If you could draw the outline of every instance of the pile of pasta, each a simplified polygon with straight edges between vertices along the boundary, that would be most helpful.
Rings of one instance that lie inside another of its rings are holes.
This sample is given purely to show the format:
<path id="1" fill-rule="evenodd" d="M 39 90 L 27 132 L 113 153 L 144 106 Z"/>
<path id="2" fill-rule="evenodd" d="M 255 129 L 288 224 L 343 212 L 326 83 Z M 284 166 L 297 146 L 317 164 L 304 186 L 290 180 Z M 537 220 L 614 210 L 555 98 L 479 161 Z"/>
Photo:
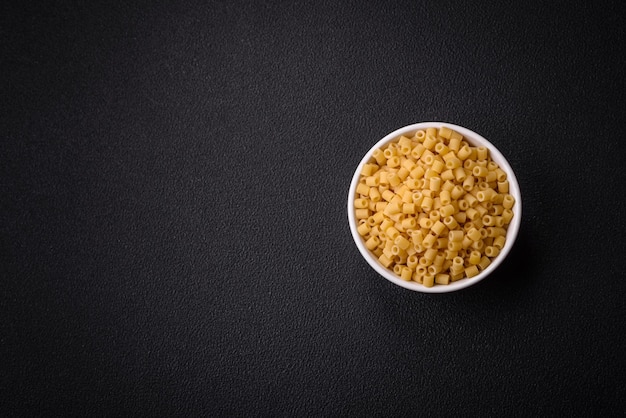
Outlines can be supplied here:
<path id="1" fill-rule="evenodd" d="M 406 281 L 414 281 L 429 287 L 448 284 L 461 279 L 474 277 L 487 267 L 505 245 L 507 228 L 513 217 L 514 197 L 509 194 L 509 185 L 506 173 L 491 159 L 487 147 L 472 146 L 457 132 L 445 126 L 417 131 L 412 137 L 402 136 L 385 147 L 374 151 L 371 159 L 362 169 L 354 202 L 358 230 L 368 250 L 376 256 L 382 265 Z"/>

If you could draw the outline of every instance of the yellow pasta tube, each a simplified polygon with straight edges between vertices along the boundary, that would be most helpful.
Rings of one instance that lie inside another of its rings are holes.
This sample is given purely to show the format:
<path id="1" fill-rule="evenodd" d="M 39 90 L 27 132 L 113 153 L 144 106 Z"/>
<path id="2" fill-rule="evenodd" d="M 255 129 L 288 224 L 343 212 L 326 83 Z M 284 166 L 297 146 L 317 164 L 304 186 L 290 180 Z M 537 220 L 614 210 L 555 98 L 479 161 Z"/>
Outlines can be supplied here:
<path id="1" fill-rule="evenodd" d="M 429 183 L 429 189 L 434 192 L 439 192 L 441 185 L 441 178 L 439 177 L 431 177 Z"/>
<path id="2" fill-rule="evenodd" d="M 476 209 L 472 208 L 468 208 L 465 212 L 467 216 L 468 219 L 470 219 L 470 221 L 473 221 L 480 218 L 480 214 Z"/>
<path id="3" fill-rule="evenodd" d="M 371 231 L 371 227 L 366 223 L 364 223 L 358 226 L 357 230 L 359 234 L 359 235 L 364 236 L 370 233 Z"/>
<path id="4" fill-rule="evenodd" d="M 465 192 L 463 188 L 458 185 L 457 185 L 450 191 L 452 199 L 458 199 L 465 194 Z"/>
<path id="5" fill-rule="evenodd" d="M 397 176 L 403 181 L 408 177 L 410 173 L 409 170 L 404 167 L 401 167 L 396 173 Z"/>
<path id="6" fill-rule="evenodd" d="M 457 157 L 461 160 L 464 160 L 470 157 L 472 153 L 472 152 L 469 146 L 465 145 L 461 147 L 457 153 Z"/>
<path id="7" fill-rule="evenodd" d="M 481 239 L 472 243 L 471 248 L 475 250 L 479 250 L 483 249 L 484 245 L 484 243 Z"/>
<path id="8" fill-rule="evenodd" d="M 475 165 L 472 171 L 473 176 L 483 178 L 487 176 L 488 172 L 489 172 L 487 168 L 479 165 Z"/>
<path id="9" fill-rule="evenodd" d="M 435 145 L 436 145 L 437 141 L 436 137 L 432 135 L 427 135 L 425 139 L 424 140 L 423 144 L 426 149 L 430 150 L 434 149 Z"/>
<path id="10" fill-rule="evenodd" d="M 416 218 L 407 218 L 403 220 L 402 220 L 401 224 L 403 229 L 407 230 L 414 229 L 417 227 L 417 223 L 415 219 Z"/>
<path id="11" fill-rule="evenodd" d="M 407 214 L 415 214 L 416 212 L 416 205 L 413 203 L 404 203 L 402 206 L 402 213 Z"/>
<path id="12" fill-rule="evenodd" d="M 407 250 L 411 244 L 409 240 L 407 240 L 404 236 L 400 235 L 398 235 L 394 240 L 394 244 L 396 245 L 403 250 Z"/>
<path id="13" fill-rule="evenodd" d="M 470 208 L 474 208 L 479 202 L 477 198 L 472 194 L 470 193 L 468 193 L 463 196 L 463 200 L 465 200 Z"/>
<path id="14" fill-rule="evenodd" d="M 388 185 L 388 174 L 390 174 L 386 171 L 379 171 L 378 174 L 380 185 L 382 187 L 387 187 Z"/>
<path id="15" fill-rule="evenodd" d="M 513 196 L 507 194 L 504 198 L 502 204 L 505 209 L 511 209 L 513 206 L 515 202 L 515 200 L 513 197 Z"/>
<path id="16" fill-rule="evenodd" d="M 492 258 L 497 257 L 500 251 L 500 249 L 494 246 L 489 246 L 485 248 L 485 255 Z"/>
<path id="17" fill-rule="evenodd" d="M 433 224 L 433 221 L 428 218 L 421 218 L 419 221 L 419 223 L 420 227 L 429 229 L 432 228 Z"/>
<path id="18" fill-rule="evenodd" d="M 459 211 L 453 215 L 454 219 L 460 224 L 462 224 L 466 222 L 467 220 L 467 216 L 466 212 L 462 211 Z"/>
<path id="19" fill-rule="evenodd" d="M 443 219 L 444 226 L 445 225 L 449 230 L 452 230 L 458 227 L 459 226 L 457 220 L 451 215 L 447 216 Z"/>
<path id="20" fill-rule="evenodd" d="M 477 266 L 475 265 L 473 265 L 466 268 L 465 269 L 465 276 L 469 278 L 474 277 L 479 274 L 479 271 Z"/>
<path id="21" fill-rule="evenodd" d="M 419 179 L 423 177 L 425 173 L 425 172 L 424 168 L 420 166 L 415 166 L 410 172 L 410 176 L 414 179 Z"/>
<path id="22" fill-rule="evenodd" d="M 462 186 L 464 190 L 469 191 L 473 189 L 475 181 L 475 177 L 473 176 L 467 176 L 463 182 L 463 184 Z"/>
<path id="23" fill-rule="evenodd" d="M 442 205 L 445 206 L 450 205 L 451 200 L 451 196 L 450 191 L 446 190 L 441 190 L 440 193 L 440 197 L 439 195 Z"/>
<path id="24" fill-rule="evenodd" d="M 458 136 L 452 135 L 449 141 L 448 146 L 453 152 L 458 152 L 461 146 L 461 140 Z"/>
<path id="25" fill-rule="evenodd" d="M 450 282 L 450 274 L 440 273 L 435 275 L 435 283 L 441 285 L 448 285 Z"/>
<path id="26" fill-rule="evenodd" d="M 502 213 L 502 217 L 504 221 L 505 224 L 509 224 L 511 222 L 513 215 L 513 211 L 512 213 L 511 209 L 504 209 Z"/>
<path id="27" fill-rule="evenodd" d="M 385 231 L 389 228 L 393 226 L 395 224 L 389 219 L 385 219 L 381 222 L 380 226 L 380 230 Z"/>
<path id="28" fill-rule="evenodd" d="M 390 203 L 385 207 L 384 214 L 388 216 L 401 212 L 401 208 L 398 204 L 394 202 L 395 203 Z"/>
<path id="29" fill-rule="evenodd" d="M 437 265 L 433 263 L 429 266 L 428 266 L 427 270 L 428 274 L 434 276 L 441 271 L 441 265 Z"/>
<path id="30" fill-rule="evenodd" d="M 418 259 L 416 255 L 411 255 L 407 257 L 407 267 L 411 269 L 411 270 L 415 270 L 418 264 Z"/>
<path id="31" fill-rule="evenodd" d="M 500 227 L 488 227 L 487 230 L 488 236 L 494 238 L 500 236 L 504 236 L 506 235 L 506 231 L 504 228 Z"/>
<path id="32" fill-rule="evenodd" d="M 432 260 L 427 259 L 427 258 L 423 256 L 419 258 L 418 262 L 421 267 L 426 267 L 432 263 Z M 426 271 L 424 268 L 424 273 L 425 275 Z"/>
<path id="33" fill-rule="evenodd" d="M 423 199 L 423 196 L 421 192 L 413 192 L 412 197 L 413 202 L 416 206 L 420 206 Z"/>
<path id="34" fill-rule="evenodd" d="M 468 236 L 471 240 L 475 242 L 481 239 L 482 238 L 480 233 L 476 228 L 472 227 L 467 233 L 467 238 Z"/>
<path id="35" fill-rule="evenodd" d="M 452 265 L 452 260 L 458 255 L 458 251 L 452 251 L 448 249 L 444 250 L 444 255 L 445 259 L 450 261 L 450 265 Z"/>
<path id="36" fill-rule="evenodd" d="M 424 257 L 428 260 L 432 262 L 435 258 L 437 254 L 437 250 L 433 248 L 428 248 L 424 253 Z"/>
<path id="37" fill-rule="evenodd" d="M 457 252 L 463 249 L 463 245 L 462 241 L 450 241 L 449 239 L 448 246 L 448 250 L 452 252 Z"/>
<path id="38" fill-rule="evenodd" d="M 407 187 L 406 186 L 406 190 L 402 192 L 402 199 L 401 199 L 404 204 L 409 203 L 413 203 L 412 196 L 413 193 L 412 190 Z"/>
<path id="39" fill-rule="evenodd" d="M 420 143 L 416 145 L 411 152 L 411 156 L 416 160 L 419 160 L 426 149 L 423 145 L 424 144 Z"/>
<path id="40" fill-rule="evenodd" d="M 400 276 L 402 271 L 402 268 L 406 266 L 401 265 L 403 264 L 396 263 L 393 267 L 393 270 L 396 275 Z"/>
<path id="41" fill-rule="evenodd" d="M 441 217 L 447 217 L 453 215 L 455 211 L 454 206 L 450 204 L 445 205 L 440 208 L 440 213 Z"/>
<path id="42" fill-rule="evenodd" d="M 380 178 L 376 176 L 370 176 L 365 178 L 365 183 L 367 186 L 374 187 L 378 187 L 380 184 Z"/>
<path id="43" fill-rule="evenodd" d="M 386 235 L 392 240 L 396 240 L 394 239 L 401 233 L 394 227 L 390 227 L 385 231 Z"/>
<path id="44" fill-rule="evenodd" d="M 432 164 L 431 168 L 435 173 L 439 174 L 444 170 L 445 166 L 443 162 L 437 159 L 435 159 Z"/>
<path id="45" fill-rule="evenodd" d="M 461 242 L 463 239 L 464 235 L 463 231 L 458 230 L 454 230 L 449 232 L 448 237 L 449 241 L 454 242 Z"/>
<path id="46" fill-rule="evenodd" d="M 396 147 L 393 147 L 394 144 L 390 144 L 384 151 L 384 155 L 387 159 L 391 159 L 390 158 L 397 155 L 397 151 Z"/>
<path id="47" fill-rule="evenodd" d="M 388 176 L 388 181 L 390 185 L 390 186 L 395 187 L 399 185 L 402 181 L 402 179 L 395 173 L 392 174 Z"/>
<path id="48" fill-rule="evenodd" d="M 369 187 L 364 183 L 359 183 L 357 186 L 356 191 L 359 195 L 363 195 L 365 196 L 369 195 L 369 193 L 370 187 Z"/>
<path id="49" fill-rule="evenodd" d="M 402 197 L 397 194 L 396 193 L 389 203 L 391 204 L 395 204 L 399 206 L 400 208 L 403 203 Z"/>
<path id="50" fill-rule="evenodd" d="M 416 167 L 416 163 L 409 157 L 407 158 L 402 160 L 401 165 L 401 167 L 406 169 L 409 173 Z"/>
<path id="51" fill-rule="evenodd" d="M 492 215 L 499 216 L 497 215 L 502 215 L 504 209 L 502 205 L 497 205 L 495 203 L 489 211 L 489 214 Z"/>
<path id="52" fill-rule="evenodd" d="M 507 176 L 505 172 L 500 168 L 497 168 L 495 169 L 497 176 L 496 178 L 497 182 L 504 182 L 506 179 L 507 181 Z"/>
<path id="53" fill-rule="evenodd" d="M 450 139 L 453 131 L 450 128 L 443 126 L 439 129 L 439 134 L 442 138 L 449 139 Z"/>
<path id="54" fill-rule="evenodd" d="M 402 154 L 409 154 L 411 151 L 411 147 L 412 143 L 411 139 L 403 135 L 398 141 L 399 149 Z"/>
<path id="55" fill-rule="evenodd" d="M 473 250 L 472 252 L 471 250 L 470 256 L 468 260 L 471 265 L 475 265 L 479 264 L 482 254 L 478 251 L 477 250 Z"/>
<path id="56" fill-rule="evenodd" d="M 447 169 L 441 173 L 441 177 L 444 182 L 448 182 L 455 179 L 453 171 L 451 169 Z M 450 189 L 451 191 L 451 186 Z"/>
<path id="57" fill-rule="evenodd" d="M 493 189 L 487 188 L 487 189 L 479 191 L 476 195 L 477 200 L 480 202 L 490 202 L 492 198 L 496 195 L 496 193 Z"/>
<path id="58" fill-rule="evenodd" d="M 425 181 L 429 181 L 432 178 L 439 178 L 439 174 L 434 170 L 432 168 L 428 168 L 425 173 L 424 175 L 424 179 Z M 428 184 L 427 182 L 426 184 Z"/>
<path id="59" fill-rule="evenodd" d="M 468 158 L 463 163 L 463 167 L 471 172 L 476 164 L 477 163 L 473 160 Z"/>
<path id="60" fill-rule="evenodd" d="M 384 254 L 383 253 L 380 257 L 379 255 L 379 260 L 383 266 L 387 268 L 391 265 L 393 261 L 392 258 L 391 258 Z"/>
<path id="61" fill-rule="evenodd" d="M 381 200 L 381 196 L 377 188 L 373 187 L 372 186 L 369 190 L 369 194 L 368 195 L 372 202 L 378 202 Z"/>
<path id="62" fill-rule="evenodd" d="M 389 202 L 395 197 L 395 193 L 392 193 L 394 192 L 390 190 L 386 190 L 381 194 L 382 198 L 388 202 Z"/>
<path id="63" fill-rule="evenodd" d="M 381 167 L 385 165 L 386 163 L 386 158 L 383 151 L 379 149 L 377 149 L 373 151 L 373 157 L 376 161 L 379 166 Z"/>
<path id="64" fill-rule="evenodd" d="M 427 274 L 423 276 L 423 285 L 426 287 L 433 287 L 434 285 L 434 276 L 429 274 Z"/>
<path id="65" fill-rule="evenodd" d="M 368 218 L 368 225 L 372 226 L 380 224 L 384 218 L 384 216 L 382 212 L 376 212 L 376 213 Z"/>
<path id="66" fill-rule="evenodd" d="M 396 245 L 392 245 L 391 248 L 391 252 L 394 256 L 398 256 L 401 259 L 405 259 L 406 257 L 406 252 Z M 396 262 L 400 264 L 403 262 L 397 261 Z"/>
<path id="67" fill-rule="evenodd" d="M 436 236 L 438 236 L 442 234 L 446 229 L 445 224 L 438 220 L 432 225 L 431 230 Z"/>
<path id="68" fill-rule="evenodd" d="M 365 243 L 366 248 L 367 248 L 370 250 L 372 250 L 376 248 L 380 243 L 380 241 L 378 237 L 374 236 L 372 237 L 370 237 Z"/>
<path id="69" fill-rule="evenodd" d="M 470 246 L 475 242 L 471 239 L 466 235 L 465 235 L 462 242 L 462 249 L 466 249 L 470 247 Z"/>
<path id="70" fill-rule="evenodd" d="M 425 149 L 422 154 L 420 158 L 420 162 L 421 161 L 429 166 L 432 165 L 432 164 L 434 160 L 434 155 L 429 149 Z"/>
<path id="71" fill-rule="evenodd" d="M 455 179 L 459 182 L 463 182 L 467 176 L 467 173 L 466 173 L 464 168 L 462 167 L 458 167 L 453 170 L 455 177 Z"/>
<path id="72" fill-rule="evenodd" d="M 479 204 L 475 206 L 475 208 L 479 213 L 479 220 L 483 216 L 488 213 L 488 209 L 482 204 Z"/>
<path id="73" fill-rule="evenodd" d="M 420 205 L 422 209 L 423 209 L 426 211 L 430 211 L 432 207 L 433 203 L 433 199 L 431 197 L 425 196 L 425 198 L 424 196 Z"/>
<path id="74" fill-rule="evenodd" d="M 362 169 L 361 171 L 361 175 L 366 176 L 370 176 L 374 174 L 378 169 L 379 168 L 378 165 L 374 164 L 365 164 Z"/>
<path id="75" fill-rule="evenodd" d="M 435 145 L 435 149 L 436 153 L 440 155 L 440 156 L 444 156 L 450 152 L 450 150 L 448 146 L 444 143 L 443 142 L 439 142 Z"/>
<path id="76" fill-rule="evenodd" d="M 370 214 L 370 213 L 369 209 L 356 209 L 355 212 L 356 218 L 359 219 L 365 219 L 369 218 Z"/>
<path id="77" fill-rule="evenodd" d="M 422 240 L 422 244 L 424 247 L 429 249 L 432 248 L 436 241 L 437 237 L 431 234 L 427 234 L 423 241 Z"/>

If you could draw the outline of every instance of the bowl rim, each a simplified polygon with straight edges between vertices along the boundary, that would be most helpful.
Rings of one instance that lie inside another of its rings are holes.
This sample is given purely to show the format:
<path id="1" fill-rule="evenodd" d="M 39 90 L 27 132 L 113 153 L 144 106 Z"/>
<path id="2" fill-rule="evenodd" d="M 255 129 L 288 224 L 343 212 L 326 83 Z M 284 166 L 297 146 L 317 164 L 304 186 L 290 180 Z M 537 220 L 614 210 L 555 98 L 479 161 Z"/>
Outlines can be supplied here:
<path id="1" fill-rule="evenodd" d="M 359 251 L 368 264 L 379 274 L 393 283 L 406 289 L 424 293 L 449 293 L 469 287 L 481 281 L 490 275 L 506 258 L 514 245 L 518 235 L 521 224 L 522 212 L 522 197 L 518 181 L 512 168 L 502 153 L 489 141 L 479 134 L 467 128 L 447 122 L 419 122 L 402 127 L 386 135 L 370 148 L 358 165 L 353 175 L 348 194 L 348 217 L 351 233 Z M 378 260 L 365 246 L 364 242 L 357 229 L 354 204 L 354 197 L 362 168 L 372 157 L 374 150 L 379 148 L 406 134 L 419 130 L 434 127 L 439 128 L 443 125 L 460 133 L 473 146 L 483 145 L 488 148 L 492 159 L 506 172 L 509 183 L 509 193 L 515 197 L 516 201 L 513 207 L 514 216 L 507 230 L 507 239 L 504 247 L 500 253 L 487 268 L 472 278 L 464 278 L 447 285 L 435 285 L 429 288 L 412 281 L 405 281 L 383 266 Z"/>

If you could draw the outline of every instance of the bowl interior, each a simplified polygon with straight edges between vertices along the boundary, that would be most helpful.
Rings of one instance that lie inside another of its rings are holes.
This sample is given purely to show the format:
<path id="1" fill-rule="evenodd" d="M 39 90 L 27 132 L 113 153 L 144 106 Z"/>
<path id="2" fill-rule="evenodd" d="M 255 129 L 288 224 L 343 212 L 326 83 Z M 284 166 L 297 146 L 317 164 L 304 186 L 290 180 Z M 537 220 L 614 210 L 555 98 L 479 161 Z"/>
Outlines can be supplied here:
<path id="1" fill-rule="evenodd" d="M 442 293 L 456 291 L 472 285 L 482 280 L 491 274 L 502 262 L 507 256 L 514 244 L 521 224 L 521 194 L 518 182 L 510 165 L 497 148 L 482 136 L 464 127 L 444 122 L 423 122 L 406 126 L 388 134 L 374 145 L 362 159 L 355 172 L 350 187 L 348 199 L 348 215 L 351 233 L 360 252 L 371 267 L 388 280 L 400 286 L 411 290 L 428 293 Z M 471 278 L 464 278 L 446 285 L 436 285 L 432 287 L 426 287 L 419 283 L 411 281 L 405 281 L 383 266 L 378 260 L 365 246 L 364 241 L 357 231 L 357 221 L 355 216 L 354 199 L 362 168 L 372 157 L 374 150 L 380 148 L 397 139 L 402 135 L 411 136 L 418 130 L 434 127 L 439 128 L 445 126 L 460 133 L 471 146 L 484 146 L 488 148 L 492 159 L 500 168 L 506 172 L 509 183 L 509 192 L 515 199 L 515 203 L 512 209 L 514 214 L 513 218 L 508 226 L 505 244 L 500 253 L 485 270 L 481 271 L 478 275 Z"/>

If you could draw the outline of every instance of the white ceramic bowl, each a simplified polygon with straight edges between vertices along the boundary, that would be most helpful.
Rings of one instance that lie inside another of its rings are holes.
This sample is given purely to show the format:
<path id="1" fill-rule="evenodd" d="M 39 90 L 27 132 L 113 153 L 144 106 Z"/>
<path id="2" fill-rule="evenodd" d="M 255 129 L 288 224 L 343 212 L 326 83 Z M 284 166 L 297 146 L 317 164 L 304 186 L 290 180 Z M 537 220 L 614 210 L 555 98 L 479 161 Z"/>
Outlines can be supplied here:
<path id="1" fill-rule="evenodd" d="M 512 169 L 508 162 L 496 147 L 477 133 L 463 127 L 443 122 L 423 122 L 403 127 L 389 134 L 376 143 L 367 153 L 361 161 L 353 176 L 348 197 L 348 216 L 351 233 L 360 252 L 370 266 L 382 276 L 397 285 L 411 290 L 428 293 L 442 293 L 456 291 L 470 286 L 479 282 L 491 274 L 505 259 L 513 246 L 519 231 L 521 222 L 521 206 L 522 200 L 518 182 Z M 354 201 L 362 167 L 371 159 L 374 150 L 398 139 L 401 135 L 412 136 L 418 130 L 433 127 L 439 128 L 443 126 L 448 127 L 455 131 L 459 132 L 470 145 L 488 147 L 491 159 L 498 164 L 500 168 L 506 172 L 509 183 L 509 192 L 515 199 L 515 203 L 512 209 L 514 214 L 513 218 L 507 229 L 506 243 L 498 255 L 485 270 L 481 271 L 478 275 L 471 278 L 465 278 L 446 285 L 435 285 L 429 288 L 413 281 L 404 281 L 390 270 L 386 268 L 379 262 L 377 257 L 367 249 L 362 238 L 357 231 L 357 221 L 355 215 Z"/>

